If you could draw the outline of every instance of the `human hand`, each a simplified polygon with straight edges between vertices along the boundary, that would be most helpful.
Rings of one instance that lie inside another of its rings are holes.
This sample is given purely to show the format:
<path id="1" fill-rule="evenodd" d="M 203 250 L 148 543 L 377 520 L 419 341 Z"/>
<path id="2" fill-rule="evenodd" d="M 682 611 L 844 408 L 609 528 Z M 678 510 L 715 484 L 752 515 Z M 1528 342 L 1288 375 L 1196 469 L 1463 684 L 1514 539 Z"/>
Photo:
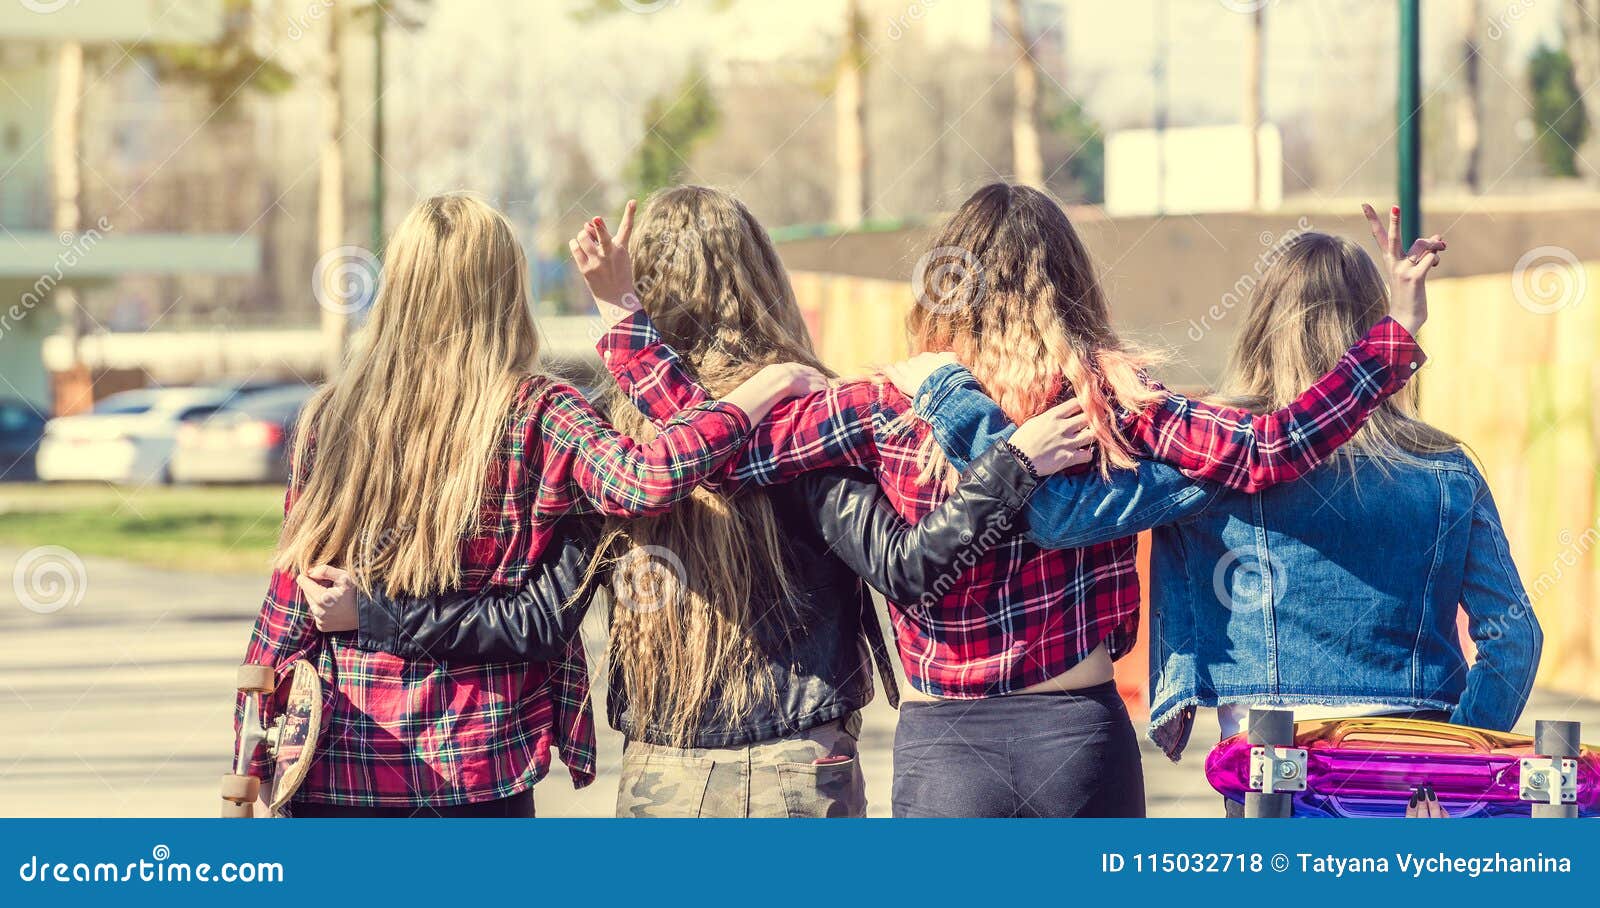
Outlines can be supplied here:
<path id="1" fill-rule="evenodd" d="M 1010 444 L 1029 459 L 1040 476 L 1046 476 L 1089 461 L 1093 457 L 1094 436 L 1077 398 L 1072 398 L 1025 421 L 1009 439 Z"/>
<path id="2" fill-rule="evenodd" d="M 320 563 L 295 579 L 305 598 L 318 630 L 326 633 L 357 630 L 359 624 L 354 575 L 341 569 Z"/>
<path id="3" fill-rule="evenodd" d="M 613 239 L 602 217 L 592 218 L 569 243 L 569 248 L 606 324 L 612 326 L 643 306 L 636 295 L 631 259 L 628 249 L 637 203 L 629 199 L 621 219 L 618 234 Z"/>
<path id="4" fill-rule="evenodd" d="M 1392 207 L 1387 228 L 1372 207 L 1363 203 L 1362 209 L 1379 249 L 1381 259 L 1390 282 L 1390 315 L 1414 337 L 1427 319 L 1426 276 L 1440 262 L 1439 253 L 1447 249 L 1447 243 L 1438 234 L 1416 240 L 1405 255 L 1401 255 L 1400 208 Z"/>
<path id="5" fill-rule="evenodd" d="M 921 387 L 934 372 L 946 365 L 959 364 L 954 354 L 949 352 L 924 352 L 895 363 L 884 366 L 882 370 L 886 377 L 909 399 L 915 399 Z"/>
<path id="6" fill-rule="evenodd" d="M 828 388 L 830 384 L 828 377 L 812 366 L 796 363 L 780 363 L 765 366 L 736 388 L 722 398 L 724 402 L 735 405 L 745 412 L 752 423 L 759 422 L 779 402 L 792 397 L 802 397 Z"/>
<path id="7" fill-rule="evenodd" d="M 1404 815 L 1408 818 L 1449 818 L 1449 814 L 1439 801 L 1436 793 L 1431 786 L 1423 786 L 1415 790 Z"/>

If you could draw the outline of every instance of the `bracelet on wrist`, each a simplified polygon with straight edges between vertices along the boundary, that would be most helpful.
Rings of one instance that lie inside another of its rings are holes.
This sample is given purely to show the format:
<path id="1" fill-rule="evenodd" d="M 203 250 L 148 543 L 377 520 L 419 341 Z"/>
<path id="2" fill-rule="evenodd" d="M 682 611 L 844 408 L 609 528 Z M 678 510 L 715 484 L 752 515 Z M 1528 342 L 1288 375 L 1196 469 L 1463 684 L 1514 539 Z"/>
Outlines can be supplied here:
<path id="1" fill-rule="evenodd" d="M 1039 473 L 1032 460 L 1017 447 L 1008 440 L 1004 443 L 1009 452 L 1021 462 L 1026 470 L 1033 479 L 1038 480 L 1041 478 Z"/>

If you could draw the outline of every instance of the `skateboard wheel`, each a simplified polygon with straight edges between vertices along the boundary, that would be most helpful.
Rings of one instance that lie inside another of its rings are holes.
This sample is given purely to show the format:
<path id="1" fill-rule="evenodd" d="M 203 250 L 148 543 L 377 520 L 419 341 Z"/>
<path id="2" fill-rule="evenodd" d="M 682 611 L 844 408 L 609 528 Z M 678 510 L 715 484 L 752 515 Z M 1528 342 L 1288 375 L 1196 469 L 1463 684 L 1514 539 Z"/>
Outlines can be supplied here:
<path id="1" fill-rule="evenodd" d="M 220 816 L 225 819 L 238 818 L 254 818 L 254 803 L 249 801 L 241 803 L 229 800 L 223 800 Z"/>
<path id="2" fill-rule="evenodd" d="M 271 693 L 276 688 L 276 679 L 274 671 L 270 666 L 251 664 L 244 664 L 239 666 L 236 677 L 238 691 L 243 692 Z"/>
<path id="3" fill-rule="evenodd" d="M 222 775 L 221 786 L 221 795 L 223 799 L 233 802 L 242 802 L 248 805 L 256 800 L 260 791 L 260 780 L 253 776 L 234 774 L 230 773 Z"/>

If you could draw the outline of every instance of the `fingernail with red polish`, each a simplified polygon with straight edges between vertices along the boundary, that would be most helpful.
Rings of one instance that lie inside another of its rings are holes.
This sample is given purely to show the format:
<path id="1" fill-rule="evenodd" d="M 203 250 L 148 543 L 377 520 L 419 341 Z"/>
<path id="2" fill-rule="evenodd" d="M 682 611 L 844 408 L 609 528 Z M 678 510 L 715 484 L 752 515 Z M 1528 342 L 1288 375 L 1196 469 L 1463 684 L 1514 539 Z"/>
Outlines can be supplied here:
<path id="1" fill-rule="evenodd" d="M 1391 214 L 1398 215 L 1402 212 L 1399 206 L 1394 206 L 1391 210 Z"/>

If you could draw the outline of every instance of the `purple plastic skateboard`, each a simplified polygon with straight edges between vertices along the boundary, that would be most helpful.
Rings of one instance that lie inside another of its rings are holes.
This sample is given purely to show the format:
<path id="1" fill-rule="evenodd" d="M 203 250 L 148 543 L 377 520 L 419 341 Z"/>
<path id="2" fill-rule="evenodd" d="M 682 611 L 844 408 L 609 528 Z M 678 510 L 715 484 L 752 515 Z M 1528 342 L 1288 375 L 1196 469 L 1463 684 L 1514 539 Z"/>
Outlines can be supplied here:
<path id="1" fill-rule="evenodd" d="M 1376 717 L 1351 719 L 1301 721 L 1294 724 L 1294 743 L 1287 760 L 1272 765 L 1242 732 L 1219 743 L 1206 758 L 1206 774 L 1213 788 L 1231 800 L 1244 801 L 1246 792 L 1261 790 L 1260 776 L 1274 765 L 1301 790 L 1292 790 L 1294 817 L 1402 817 L 1415 788 L 1431 785 L 1452 817 L 1529 816 L 1535 803 L 1575 804 L 1581 817 L 1600 816 L 1600 751 L 1585 745 L 1575 760 L 1553 761 L 1536 753 L 1532 737 L 1419 720 Z M 1283 759 L 1287 749 L 1278 747 L 1277 756 Z"/>

